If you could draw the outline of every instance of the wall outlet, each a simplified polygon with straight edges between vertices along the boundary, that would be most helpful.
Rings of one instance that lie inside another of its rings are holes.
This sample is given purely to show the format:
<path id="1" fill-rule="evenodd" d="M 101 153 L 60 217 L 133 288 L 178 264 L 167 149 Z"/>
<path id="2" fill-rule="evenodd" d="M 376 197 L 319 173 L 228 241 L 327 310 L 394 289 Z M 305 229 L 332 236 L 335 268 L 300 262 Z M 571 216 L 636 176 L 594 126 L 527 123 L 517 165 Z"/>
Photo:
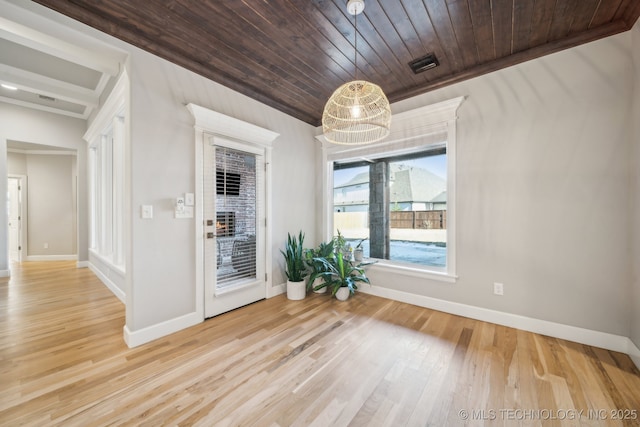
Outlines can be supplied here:
<path id="1" fill-rule="evenodd" d="M 48 249 L 49 247 L 48 243 L 44 243 L 43 245 L 44 249 Z"/>
<path id="2" fill-rule="evenodd" d="M 498 282 L 494 283 L 494 294 L 496 295 L 500 295 L 500 296 L 504 295 L 504 285 L 501 283 L 496 283 Z"/>

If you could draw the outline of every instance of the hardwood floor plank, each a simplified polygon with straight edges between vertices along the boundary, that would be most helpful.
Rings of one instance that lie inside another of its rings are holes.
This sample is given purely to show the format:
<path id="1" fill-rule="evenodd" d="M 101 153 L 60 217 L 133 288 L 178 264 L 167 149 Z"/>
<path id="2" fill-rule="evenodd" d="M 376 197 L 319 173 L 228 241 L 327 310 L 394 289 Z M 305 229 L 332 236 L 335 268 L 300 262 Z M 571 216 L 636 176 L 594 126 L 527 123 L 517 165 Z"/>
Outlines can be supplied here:
<path id="1" fill-rule="evenodd" d="M 639 426 L 639 419 L 611 420 L 612 411 L 640 411 L 640 373 L 627 355 L 361 294 L 344 303 L 324 295 L 311 295 L 302 301 L 290 301 L 281 296 L 247 306 L 137 348 L 128 349 L 123 341 L 124 307 L 87 269 L 76 269 L 73 262 L 15 264 L 12 279 L 0 279 L 0 425 L 93 426 L 119 425 L 128 426 L 226 426 L 449 426 L 574 425 Z M 581 419 L 544 418 L 570 411 L 584 411 Z"/>

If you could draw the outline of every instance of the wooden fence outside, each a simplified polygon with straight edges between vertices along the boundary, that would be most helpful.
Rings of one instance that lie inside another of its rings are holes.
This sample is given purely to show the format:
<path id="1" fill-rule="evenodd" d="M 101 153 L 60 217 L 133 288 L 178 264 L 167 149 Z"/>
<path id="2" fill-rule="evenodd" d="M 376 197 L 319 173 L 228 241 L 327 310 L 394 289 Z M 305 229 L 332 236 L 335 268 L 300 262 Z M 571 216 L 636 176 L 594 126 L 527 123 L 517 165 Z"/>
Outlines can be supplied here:
<path id="1" fill-rule="evenodd" d="M 413 229 L 446 229 L 446 210 L 437 210 L 433 211 L 390 211 L 390 228 Z"/>

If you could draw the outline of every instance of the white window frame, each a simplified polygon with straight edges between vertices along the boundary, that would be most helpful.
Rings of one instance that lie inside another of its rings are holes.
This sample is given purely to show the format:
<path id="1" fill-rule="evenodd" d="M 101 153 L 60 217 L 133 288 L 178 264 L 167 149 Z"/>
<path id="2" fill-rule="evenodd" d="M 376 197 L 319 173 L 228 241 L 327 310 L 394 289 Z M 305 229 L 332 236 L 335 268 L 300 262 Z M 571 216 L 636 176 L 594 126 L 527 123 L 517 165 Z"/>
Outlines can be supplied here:
<path id="1" fill-rule="evenodd" d="M 315 137 L 322 142 L 322 180 L 322 229 L 326 240 L 331 239 L 333 232 L 333 162 L 338 161 L 347 161 L 379 157 L 388 157 L 422 151 L 446 142 L 447 166 L 447 263 L 445 269 L 414 264 L 409 265 L 388 260 L 380 260 L 371 268 L 389 270 L 410 276 L 450 282 L 456 282 L 456 132 L 457 110 L 464 100 L 463 96 L 394 115 L 391 133 L 385 141 L 377 144 L 353 147 L 338 146 L 328 143 L 322 135 Z"/>
<path id="2" fill-rule="evenodd" d="M 126 97 L 128 90 L 128 76 L 123 72 L 110 95 L 83 137 L 88 143 L 89 166 L 88 171 L 90 184 L 89 189 L 89 198 L 90 202 L 89 213 L 90 245 L 89 250 L 103 262 L 107 263 L 123 274 L 125 273 L 125 200 L 126 196 L 125 177 L 125 151 L 127 133 L 125 125 Z"/>

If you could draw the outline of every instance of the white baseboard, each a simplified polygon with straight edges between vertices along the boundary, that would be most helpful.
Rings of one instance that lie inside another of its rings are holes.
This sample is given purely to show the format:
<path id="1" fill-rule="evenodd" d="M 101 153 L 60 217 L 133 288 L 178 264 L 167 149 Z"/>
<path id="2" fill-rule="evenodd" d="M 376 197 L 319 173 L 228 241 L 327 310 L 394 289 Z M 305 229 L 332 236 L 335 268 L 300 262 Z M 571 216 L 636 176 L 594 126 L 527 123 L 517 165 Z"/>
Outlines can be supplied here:
<path id="1" fill-rule="evenodd" d="M 631 340 L 626 337 L 557 323 L 463 304 L 381 287 L 363 285 L 358 288 L 361 292 L 440 311 L 514 328 L 601 348 L 629 354 Z"/>
<path id="2" fill-rule="evenodd" d="M 80 269 L 81 268 L 88 268 L 90 263 L 88 262 L 90 261 L 78 261 L 76 264 L 76 268 Z"/>
<path id="3" fill-rule="evenodd" d="M 627 353 L 630 357 L 638 369 L 640 369 L 640 350 L 630 338 L 628 341 L 628 351 Z"/>
<path id="4" fill-rule="evenodd" d="M 271 298 L 284 293 L 286 292 L 286 283 L 281 284 L 273 286 L 269 288 L 267 288 L 267 299 Z"/>
<path id="5" fill-rule="evenodd" d="M 200 313 L 194 312 L 172 319 L 135 331 L 131 331 L 126 324 L 124 327 L 124 339 L 129 348 L 136 347 L 154 340 L 187 328 L 203 322 L 202 314 Z"/>
<path id="6" fill-rule="evenodd" d="M 77 261 L 77 255 L 31 255 L 26 257 L 25 261 Z"/>
<path id="7" fill-rule="evenodd" d="M 126 304 L 125 298 L 126 298 L 125 292 L 122 290 L 105 275 L 97 268 L 92 264 L 90 262 L 86 261 L 88 268 L 102 281 L 105 286 L 110 289 L 113 294 L 124 304 Z"/>
<path id="8" fill-rule="evenodd" d="M 10 270 L 0 270 L 0 278 L 10 277 Z"/>

